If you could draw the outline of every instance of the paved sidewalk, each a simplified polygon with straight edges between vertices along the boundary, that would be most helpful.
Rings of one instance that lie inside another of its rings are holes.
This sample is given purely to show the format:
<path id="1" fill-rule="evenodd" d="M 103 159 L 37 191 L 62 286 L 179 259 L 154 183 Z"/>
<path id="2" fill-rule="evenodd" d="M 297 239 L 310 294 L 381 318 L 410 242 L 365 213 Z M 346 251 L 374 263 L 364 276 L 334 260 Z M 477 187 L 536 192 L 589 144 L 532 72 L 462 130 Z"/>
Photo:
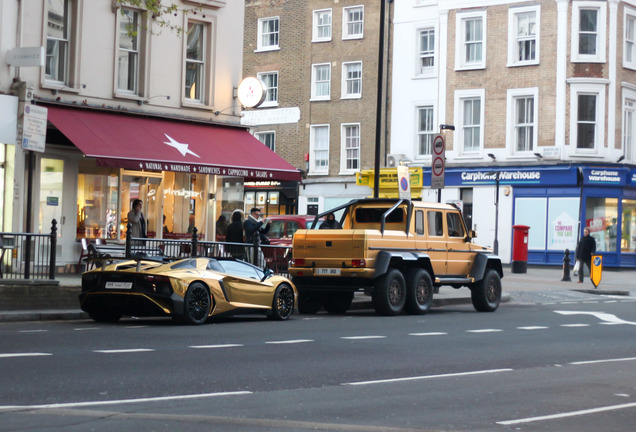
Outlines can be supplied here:
<path id="1" fill-rule="evenodd" d="M 35 286 L 26 287 L 22 286 L 0 286 L 0 322 L 16 321 L 61 320 L 84 319 L 89 317 L 80 310 L 77 298 L 81 290 L 81 274 L 69 274 L 67 275 L 57 275 L 55 287 Z M 575 293 L 580 292 L 593 295 L 616 295 L 636 297 L 636 269 L 620 270 L 604 270 L 601 282 L 596 290 L 588 277 L 583 284 L 576 283 L 577 279 L 571 275 L 572 282 L 562 281 L 562 269 L 558 267 L 529 267 L 526 273 L 518 274 L 512 273 L 507 265 L 504 270 L 502 303 L 526 299 L 541 293 L 548 297 L 557 293 Z M 454 289 L 449 287 L 442 287 L 434 297 L 433 307 L 461 304 L 471 304 L 469 288 Z M 352 308 L 357 310 L 371 308 L 370 298 L 360 293 L 355 296 Z M 47 289 L 51 290 L 47 298 L 37 300 L 33 294 Z M 57 296 L 54 300 L 50 296 Z"/>

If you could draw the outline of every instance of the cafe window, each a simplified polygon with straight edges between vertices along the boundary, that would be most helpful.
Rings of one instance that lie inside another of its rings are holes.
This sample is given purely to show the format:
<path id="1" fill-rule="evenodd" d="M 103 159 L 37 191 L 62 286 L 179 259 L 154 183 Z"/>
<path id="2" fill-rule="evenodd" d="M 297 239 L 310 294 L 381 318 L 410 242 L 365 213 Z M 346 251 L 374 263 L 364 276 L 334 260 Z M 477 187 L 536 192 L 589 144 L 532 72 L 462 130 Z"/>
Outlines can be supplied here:
<path id="1" fill-rule="evenodd" d="M 163 209 L 165 218 L 163 238 L 175 239 L 192 237 L 194 227 L 196 227 L 199 238 L 204 238 L 206 226 L 206 203 L 207 199 L 206 186 L 206 176 L 180 173 L 164 172 Z"/>
<path id="2" fill-rule="evenodd" d="M 80 165 L 80 172 L 78 176 L 77 214 L 77 238 L 99 239 L 117 239 L 118 184 L 119 180 L 118 173 L 85 163 Z"/>

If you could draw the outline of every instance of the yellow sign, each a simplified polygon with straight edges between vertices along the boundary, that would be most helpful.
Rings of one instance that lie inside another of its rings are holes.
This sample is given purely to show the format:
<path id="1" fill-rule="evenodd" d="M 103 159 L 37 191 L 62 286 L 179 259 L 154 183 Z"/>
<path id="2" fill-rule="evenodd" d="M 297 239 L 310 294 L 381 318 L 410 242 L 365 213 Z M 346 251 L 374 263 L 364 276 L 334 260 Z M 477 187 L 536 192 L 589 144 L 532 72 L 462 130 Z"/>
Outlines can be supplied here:
<path id="1" fill-rule="evenodd" d="M 590 278 L 595 288 L 597 288 L 601 281 L 602 277 L 602 255 L 592 255 L 591 260 L 591 273 Z"/>
<path id="2" fill-rule="evenodd" d="M 400 193 L 398 170 L 397 168 L 383 168 L 380 170 L 379 185 L 379 198 L 398 198 Z M 412 199 L 420 199 L 423 185 L 423 173 L 421 167 L 409 167 L 410 181 L 410 188 Z M 356 174 L 356 184 L 362 186 L 374 187 L 374 170 L 364 170 Z"/>

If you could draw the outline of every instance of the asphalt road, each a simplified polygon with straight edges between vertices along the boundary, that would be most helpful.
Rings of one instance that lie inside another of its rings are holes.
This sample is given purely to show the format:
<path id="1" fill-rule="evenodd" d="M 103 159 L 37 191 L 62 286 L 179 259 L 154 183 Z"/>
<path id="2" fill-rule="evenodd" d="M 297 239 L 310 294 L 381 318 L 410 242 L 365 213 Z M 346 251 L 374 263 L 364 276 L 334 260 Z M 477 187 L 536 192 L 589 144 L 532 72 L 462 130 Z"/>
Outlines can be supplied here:
<path id="1" fill-rule="evenodd" d="M 631 298 L 544 295 L 539 292 L 502 305 L 496 313 L 476 313 L 470 305 L 439 308 L 424 316 L 377 317 L 371 310 L 336 316 L 321 314 L 314 316 L 295 315 L 290 322 L 271 322 L 259 316 L 236 317 L 197 327 L 175 325 L 169 320 L 125 320 L 109 326 L 88 321 L 0 323 L 0 431 L 279 431 L 283 430 L 370 431 L 633 431 L 636 418 L 636 301 Z"/>

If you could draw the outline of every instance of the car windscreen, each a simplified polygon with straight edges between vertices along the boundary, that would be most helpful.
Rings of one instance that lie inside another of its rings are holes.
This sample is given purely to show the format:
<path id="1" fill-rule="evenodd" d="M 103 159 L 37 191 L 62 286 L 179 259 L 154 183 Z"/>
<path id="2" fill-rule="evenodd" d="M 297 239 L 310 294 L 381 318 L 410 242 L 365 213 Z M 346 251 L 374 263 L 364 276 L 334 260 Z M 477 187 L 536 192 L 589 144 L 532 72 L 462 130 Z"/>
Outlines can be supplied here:
<path id="1" fill-rule="evenodd" d="M 222 260 L 218 262 L 223 268 L 223 273 L 238 277 L 249 278 L 261 280 L 264 274 L 255 268 L 250 265 L 236 261 L 228 260 Z"/>

